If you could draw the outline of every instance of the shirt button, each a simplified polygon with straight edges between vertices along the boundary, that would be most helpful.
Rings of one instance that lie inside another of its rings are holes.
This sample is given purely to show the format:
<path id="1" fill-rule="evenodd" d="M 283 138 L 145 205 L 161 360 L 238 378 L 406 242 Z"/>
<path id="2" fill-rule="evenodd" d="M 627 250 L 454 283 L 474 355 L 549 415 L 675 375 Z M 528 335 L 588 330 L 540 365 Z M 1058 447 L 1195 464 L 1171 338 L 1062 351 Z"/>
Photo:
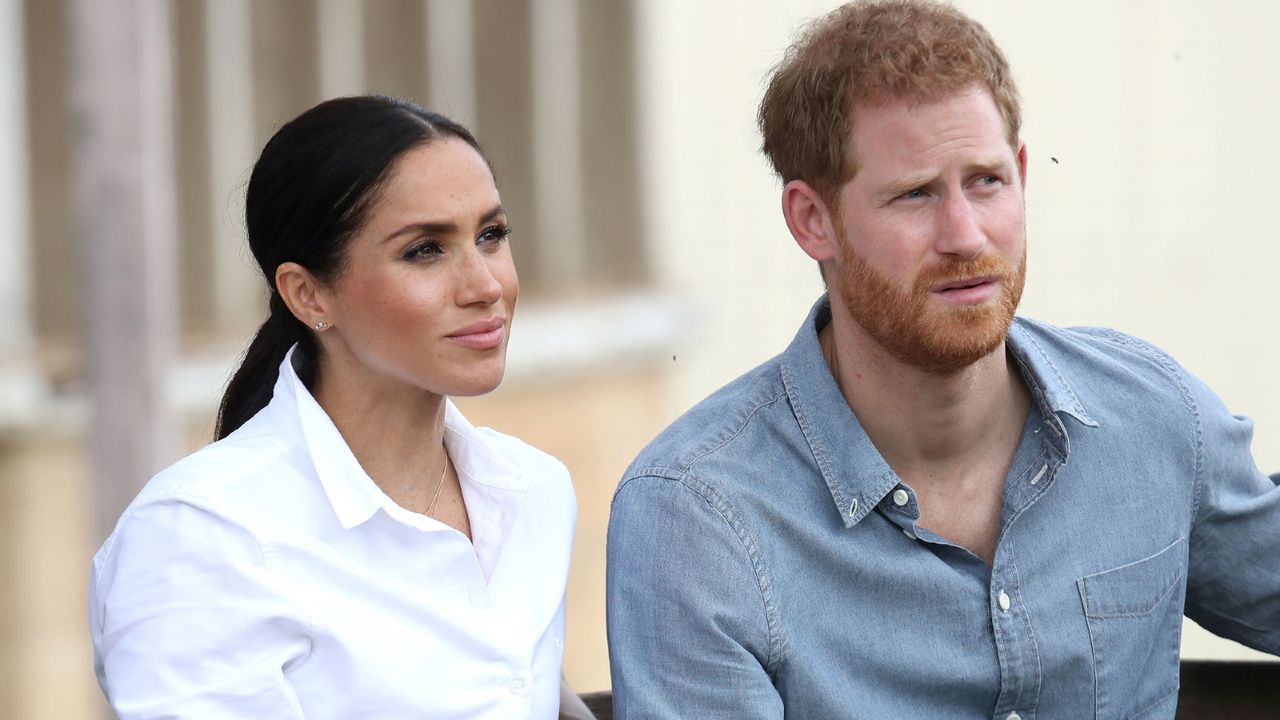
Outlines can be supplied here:
<path id="1" fill-rule="evenodd" d="M 909 528 L 903 528 L 903 531 L 906 536 L 912 540 L 918 540 L 918 536 Z"/>
<path id="2" fill-rule="evenodd" d="M 525 690 L 527 686 L 525 679 L 521 676 L 515 676 L 509 681 L 508 686 L 509 691 L 513 694 L 518 695 L 522 694 Z"/>
<path id="3" fill-rule="evenodd" d="M 1006 716 L 1005 720 L 1021 720 L 1020 715 L 1016 712 L 1011 712 Z"/>
<path id="4" fill-rule="evenodd" d="M 1011 601 L 1006 592 L 1001 591 L 998 596 L 997 600 L 999 606 L 1002 611 L 1008 611 L 1011 605 Z M 1005 720 L 1017 720 L 1015 712 Z"/>
<path id="5" fill-rule="evenodd" d="M 895 505 L 900 507 L 904 506 L 909 502 L 910 496 L 905 490 L 899 488 L 893 492 L 892 498 Z"/>

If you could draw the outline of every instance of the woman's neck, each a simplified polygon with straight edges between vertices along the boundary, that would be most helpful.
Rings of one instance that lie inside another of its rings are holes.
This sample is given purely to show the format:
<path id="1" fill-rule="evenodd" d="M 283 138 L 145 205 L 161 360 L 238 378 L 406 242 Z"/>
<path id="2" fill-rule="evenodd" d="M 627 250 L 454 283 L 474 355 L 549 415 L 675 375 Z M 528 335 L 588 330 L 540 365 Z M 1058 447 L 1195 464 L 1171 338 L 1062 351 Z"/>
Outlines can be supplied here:
<path id="1" fill-rule="evenodd" d="M 361 466 L 374 482 L 397 504 L 412 511 L 425 513 L 448 471 L 446 454 L 443 442 L 446 398 L 373 373 L 366 368 L 323 361 L 318 366 L 312 394 L 333 422 Z"/>

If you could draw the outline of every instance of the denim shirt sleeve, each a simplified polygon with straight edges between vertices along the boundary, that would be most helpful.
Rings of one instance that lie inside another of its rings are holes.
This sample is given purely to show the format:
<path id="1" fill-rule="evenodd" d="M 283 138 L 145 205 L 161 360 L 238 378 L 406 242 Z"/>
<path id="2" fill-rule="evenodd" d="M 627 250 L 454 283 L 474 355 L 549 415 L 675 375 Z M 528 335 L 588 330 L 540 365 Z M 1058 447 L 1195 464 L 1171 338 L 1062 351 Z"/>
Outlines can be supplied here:
<path id="1" fill-rule="evenodd" d="M 1232 415 L 1204 384 L 1184 373 L 1200 427 L 1197 451 L 1198 489 L 1189 556 L 1186 614 L 1208 630 L 1265 652 L 1280 655 L 1280 475 L 1267 477 L 1256 467 L 1250 448 L 1253 426 L 1251 419 Z"/>
<path id="2" fill-rule="evenodd" d="M 750 540 L 733 521 L 733 512 L 712 489 L 686 477 L 638 474 L 624 480 L 613 500 L 607 547 L 608 629 L 615 715 L 619 718 L 783 718 L 783 706 L 767 669 L 776 658 L 768 613 L 767 576 L 759 571 Z M 695 547 L 697 564 L 688 562 Z"/>

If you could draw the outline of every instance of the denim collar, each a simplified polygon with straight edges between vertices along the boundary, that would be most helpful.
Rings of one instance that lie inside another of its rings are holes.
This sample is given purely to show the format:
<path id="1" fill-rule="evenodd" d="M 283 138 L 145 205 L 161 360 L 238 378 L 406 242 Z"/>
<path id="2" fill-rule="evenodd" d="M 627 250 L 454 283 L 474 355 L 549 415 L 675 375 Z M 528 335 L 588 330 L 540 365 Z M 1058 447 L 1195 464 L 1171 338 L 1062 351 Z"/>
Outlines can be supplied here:
<path id="1" fill-rule="evenodd" d="M 839 391 L 822 352 L 817 333 L 831 321 L 829 299 L 825 294 L 814 305 L 802 326 L 781 358 L 781 372 L 783 383 L 797 420 L 846 527 L 855 525 L 901 482 L 873 444 Z M 1069 435 L 1060 415 L 1070 416 L 1086 427 L 1097 427 L 1068 382 L 1068 376 L 1059 365 L 1055 364 L 1035 337 L 1039 324 L 1016 317 L 1005 342 L 1020 367 L 1024 379 L 1050 432 L 1044 434 L 1047 450 L 1061 463 L 1069 454 Z"/>

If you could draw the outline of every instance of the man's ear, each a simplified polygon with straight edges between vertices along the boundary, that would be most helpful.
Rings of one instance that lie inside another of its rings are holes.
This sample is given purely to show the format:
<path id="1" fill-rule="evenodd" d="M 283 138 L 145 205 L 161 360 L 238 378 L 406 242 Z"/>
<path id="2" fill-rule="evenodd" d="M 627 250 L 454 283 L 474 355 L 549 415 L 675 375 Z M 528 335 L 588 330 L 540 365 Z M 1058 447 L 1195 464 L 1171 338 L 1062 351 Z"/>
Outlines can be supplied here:
<path id="1" fill-rule="evenodd" d="M 294 262 L 285 262 L 278 266 L 275 273 L 275 285 L 285 304 L 296 318 L 306 326 L 316 328 L 319 323 L 324 322 L 321 328 L 331 326 L 336 322 L 330 313 L 329 296 L 324 287 L 306 268 Z"/>
<path id="2" fill-rule="evenodd" d="M 796 242 L 804 252 L 820 264 L 837 258 L 838 238 L 835 227 L 837 219 L 814 188 L 802 180 L 792 180 L 784 186 L 782 194 L 782 210 L 788 228 Z"/>
<path id="3" fill-rule="evenodd" d="M 1027 178 L 1027 146 L 1025 141 L 1021 141 L 1016 154 L 1018 169 L 1022 187 L 1025 193 Z"/>

